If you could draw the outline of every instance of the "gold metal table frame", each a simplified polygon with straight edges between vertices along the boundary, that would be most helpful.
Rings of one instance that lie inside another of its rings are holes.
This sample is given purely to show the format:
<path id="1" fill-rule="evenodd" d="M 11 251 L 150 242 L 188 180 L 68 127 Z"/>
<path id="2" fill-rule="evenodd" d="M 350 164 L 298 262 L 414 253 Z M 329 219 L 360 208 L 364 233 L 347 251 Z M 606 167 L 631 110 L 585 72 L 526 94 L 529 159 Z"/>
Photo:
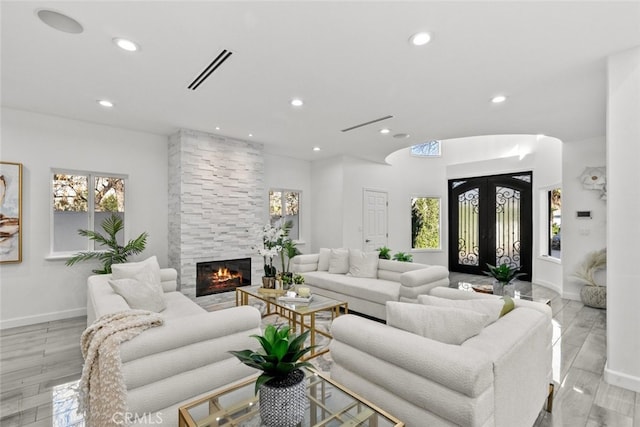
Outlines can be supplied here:
<path id="1" fill-rule="evenodd" d="M 333 339 L 329 333 L 316 328 L 316 313 L 327 311 L 331 314 L 330 320 L 332 321 L 341 314 L 341 308 L 346 315 L 348 312 L 348 303 L 319 295 L 314 295 L 312 301 L 307 304 L 298 304 L 279 302 L 276 297 L 265 295 L 258 293 L 259 286 L 236 288 L 236 306 L 245 305 L 249 305 L 249 298 L 254 298 L 264 302 L 266 305 L 266 310 L 263 316 L 278 315 L 287 319 L 292 331 L 296 333 L 302 333 L 306 330 L 310 330 L 310 344 L 312 348 L 311 352 L 301 360 L 307 360 L 325 353 L 329 351 L 328 347 L 320 350 L 316 350 L 316 338 L 317 334 L 321 335 L 329 339 Z M 304 320 L 308 317 L 308 321 Z"/>
<path id="2" fill-rule="evenodd" d="M 304 368 L 307 384 L 307 396 L 309 400 L 309 405 L 306 420 L 302 425 L 307 425 L 316 427 L 335 426 L 404 427 L 404 423 L 346 388 L 311 368 Z M 224 426 L 235 427 L 240 426 L 249 421 L 259 419 L 259 397 L 253 394 L 253 388 L 257 375 L 239 383 L 231 386 L 221 391 L 190 402 L 178 409 L 179 427 L 215 427 Z M 194 419 L 193 414 L 198 409 L 204 413 L 202 418 Z M 330 399 L 340 399 L 340 404 L 331 403 Z"/>

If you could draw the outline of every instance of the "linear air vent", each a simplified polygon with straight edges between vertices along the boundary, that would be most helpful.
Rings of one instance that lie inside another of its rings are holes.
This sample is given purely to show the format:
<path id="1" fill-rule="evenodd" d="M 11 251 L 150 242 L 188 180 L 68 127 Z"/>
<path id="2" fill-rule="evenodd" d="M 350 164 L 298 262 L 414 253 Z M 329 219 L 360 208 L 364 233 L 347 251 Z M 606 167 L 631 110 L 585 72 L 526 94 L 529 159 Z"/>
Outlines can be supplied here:
<path id="1" fill-rule="evenodd" d="M 195 90 L 221 65 L 234 53 L 225 49 L 208 65 L 188 87 L 188 89 Z"/>
<path id="2" fill-rule="evenodd" d="M 362 127 L 375 123 L 394 117 L 392 115 L 388 115 L 383 117 L 366 122 L 347 128 L 341 130 L 341 132 L 346 132 Z"/>

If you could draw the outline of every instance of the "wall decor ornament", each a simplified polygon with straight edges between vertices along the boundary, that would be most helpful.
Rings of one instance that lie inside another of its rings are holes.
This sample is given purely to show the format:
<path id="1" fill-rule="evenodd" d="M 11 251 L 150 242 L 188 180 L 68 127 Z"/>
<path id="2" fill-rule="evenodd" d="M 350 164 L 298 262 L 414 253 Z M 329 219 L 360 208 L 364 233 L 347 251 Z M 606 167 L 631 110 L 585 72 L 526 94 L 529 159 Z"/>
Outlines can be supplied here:
<path id="1" fill-rule="evenodd" d="M 582 184 L 584 189 L 591 190 L 595 190 L 601 193 L 600 197 L 602 200 L 606 200 L 606 169 L 603 165 L 603 167 L 586 167 L 582 174 L 581 174 L 579 178 Z"/>
<path id="2" fill-rule="evenodd" d="M 0 161 L 0 263 L 20 263 L 22 260 L 22 164 L 18 163 L 6 162 Z"/>

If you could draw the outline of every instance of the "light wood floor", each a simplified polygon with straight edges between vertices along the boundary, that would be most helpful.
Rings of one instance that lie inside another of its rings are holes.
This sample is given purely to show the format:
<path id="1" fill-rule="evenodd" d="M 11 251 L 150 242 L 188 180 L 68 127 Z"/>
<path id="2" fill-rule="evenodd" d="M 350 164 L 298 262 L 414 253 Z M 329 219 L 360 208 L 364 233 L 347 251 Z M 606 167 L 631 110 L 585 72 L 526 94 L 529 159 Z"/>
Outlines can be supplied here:
<path id="1" fill-rule="evenodd" d="M 75 414 L 77 381 L 80 377 L 82 365 L 79 343 L 80 336 L 85 327 L 86 318 L 75 318 L 0 331 L 0 427 L 26 426 L 53 426 L 60 427 L 83 426 L 82 419 Z M 550 298 L 554 317 L 554 379 L 557 385 L 552 414 L 542 411 L 535 427 L 557 426 L 584 427 L 606 426 L 625 427 L 640 427 L 640 394 L 606 384 L 602 377 L 606 354 L 606 311 L 583 306 L 580 302 L 561 299 L 558 295 L 548 289 L 533 285 L 532 293 L 535 297 Z M 473 277 L 451 275 L 452 283 L 458 280 L 473 280 Z M 403 414 L 394 414 L 401 418 Z"/>

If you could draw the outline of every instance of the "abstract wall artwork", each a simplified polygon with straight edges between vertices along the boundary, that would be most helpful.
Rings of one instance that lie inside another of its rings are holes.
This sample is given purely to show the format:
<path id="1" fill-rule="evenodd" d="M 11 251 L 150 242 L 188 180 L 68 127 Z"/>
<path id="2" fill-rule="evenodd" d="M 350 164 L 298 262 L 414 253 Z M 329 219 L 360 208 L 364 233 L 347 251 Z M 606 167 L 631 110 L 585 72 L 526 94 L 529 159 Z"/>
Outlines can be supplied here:
<path id="1" fill-rule="evenodd" d="M 0 263 L 18 263 L 22 261 L 22 164 L 16 163 L 4 162 L 0 161 Z"/>

